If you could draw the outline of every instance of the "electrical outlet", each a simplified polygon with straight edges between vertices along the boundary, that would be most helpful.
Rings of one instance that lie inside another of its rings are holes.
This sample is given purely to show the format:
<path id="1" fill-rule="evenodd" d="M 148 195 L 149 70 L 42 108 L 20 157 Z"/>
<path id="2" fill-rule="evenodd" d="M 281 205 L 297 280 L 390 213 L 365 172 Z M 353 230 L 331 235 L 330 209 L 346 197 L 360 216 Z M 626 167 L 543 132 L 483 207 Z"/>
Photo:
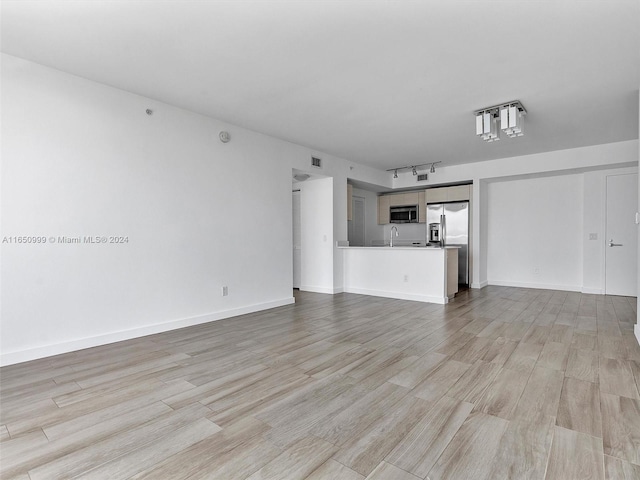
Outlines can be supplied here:
<path id="1" fill-rule="evenodd" d="M 408 282 L 408 275 L 404 275 L 404 281 L 405 283 Z"/>
<path id="2" fill-rule="evenodd" d="M 598 238 L 598 237 L 597 233 L 590 233 L 589 236 L 589 240 L 597 240 Z"/>
<path id="3" fill-rule="evenodd" d="M 222 296 L 228 296 L 228 287 L 226 286 L 224 286 L 221 288 L 221 292 Z"/>
<path id="4" fill-rule="evenodd" d="M 534 267 L 533 270 L 533 274 L 537 275 L 541 272 L 540 271 L 539 267 Z"/>

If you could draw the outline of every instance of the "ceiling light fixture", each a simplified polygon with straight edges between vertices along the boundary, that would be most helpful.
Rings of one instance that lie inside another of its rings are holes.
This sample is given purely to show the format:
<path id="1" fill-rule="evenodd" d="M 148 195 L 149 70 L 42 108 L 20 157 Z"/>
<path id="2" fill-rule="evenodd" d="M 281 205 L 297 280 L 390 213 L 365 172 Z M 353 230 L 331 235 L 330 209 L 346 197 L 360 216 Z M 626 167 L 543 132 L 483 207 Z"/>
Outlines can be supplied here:
<path id="1" fill-rule="evenodd" d="M 410 170 L 414 176 L 418 175 L 417 169 L 424 166 L 430 166 L 430 172 L 435 174 L 435 169 L 434 165 L 442 162 L 439 161 L 437 162 L 433 162 L 416 165 L 411 165 L 392 168 L 385 170 L 389 172 L 393 172 L 393 179 L 398 178 L 398 171 L 403 170 Z"/>
<path id="2" fill-rule="evenodd" d="M 524 116 L 527 112 L 519 100 L 508 102 L 479 110 L 474 112 L 476 119 L 476 135 L 489 143 L 500 140 L 499 133 L 501 129 L 505 134 L 511 138 L 524 135 Z M 498 121 L 501 123 L 498 129 Z"/>
<path id="3" fill-rule="evenodd" d="M 524 125 L 523 118 L 526 113 L 526 111 L 519 102 L 512 102 L 512 103 L 504 105 L 500 107 L 500 125 L 502 130 L 511 138 L 524 135 L 523 131 Z"/>

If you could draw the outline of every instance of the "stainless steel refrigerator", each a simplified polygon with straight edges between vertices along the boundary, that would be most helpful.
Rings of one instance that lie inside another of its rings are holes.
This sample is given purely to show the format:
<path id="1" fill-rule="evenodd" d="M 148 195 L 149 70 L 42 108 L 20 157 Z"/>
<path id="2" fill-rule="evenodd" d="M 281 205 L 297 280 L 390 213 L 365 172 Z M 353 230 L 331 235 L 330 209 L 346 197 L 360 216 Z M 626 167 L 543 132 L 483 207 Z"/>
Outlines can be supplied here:
<path id="1" fill-rule="evenodd" d="M 457 202 L 430 204 L 427 205 L 427 243 L 432 244 L 436 243 L 430 240 L 430 228 L 434 227 L 439 228 L 439 244 L 442 246 L 458 246 L 458 284 L 469 285 L 468 267 L 469 253 L 469 201 L 463 202 Z M 432 225 L 437 223 L 439 227 Z"/>

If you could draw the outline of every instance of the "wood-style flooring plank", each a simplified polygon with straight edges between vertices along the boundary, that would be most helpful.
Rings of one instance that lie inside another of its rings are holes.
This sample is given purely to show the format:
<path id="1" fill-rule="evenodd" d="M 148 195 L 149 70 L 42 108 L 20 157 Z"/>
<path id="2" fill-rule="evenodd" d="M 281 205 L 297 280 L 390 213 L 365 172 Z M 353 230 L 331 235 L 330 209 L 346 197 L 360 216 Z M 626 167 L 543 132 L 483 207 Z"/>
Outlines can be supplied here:
<path id="1" fill-rule="evenodd" d="M 554 429 L 554 437 L 545 479 L 550 480 L 562 479 L 567 480 L 600 480 L 604 478 L 604 471 L 602 445 L 600 439 L 557 426 Z"/>
<path id="2" fill-rule="evenodd" d="M 513 412 L 528 382 L 528 377 L 515 370 L 502 369 L 487 388 L 480 399 L 475 403 L 474 412 L 481 412 L 508 420 L 510 420 Z"/>
<path id="3" fill-rule="evenodd" d="M 605 393 L 601 393 L 601 400 L 602 422 L 604 453 L 608 455 L 622 459 L 640 466 L 640 400 Z"/>
<path id="4" fill-rule="evenodd" d="M 325 480 L 329 479 L 352 480 L 364 480 L 365 477 L 341 464 L 332 459 L 329 459 L 309 475 L 305 480 Z"/>
<path id="5" fill-rule="evenodd" d="M 636 480 L 640 478 L 640 465 L 636 465 L 625 461 L 618 458 L 605 455 L 604 458 L 605 480 Z"/>
<path id="6" fill-rule="evenodd" d="M 172 411 L 159 416 L 148 422 L 132 429 L 127 429 L 78 449 L 32 469 L 28 471 L 32 478 L 50 479 L 55 478 L 67 478 L 80 475 L 100 465 L 130 453 L 133 449 L 145 447 L 150 442 L 159 440 L 177 430 L 193 423 L 204 417 L 209 411 L 201 405 L 192 405 L 178 411 Z M 207 424 L 200 425 L 202 428 L 201 432 L 214 433 L 220 430 L 218 426 L 206 419 Z"/>
<path id="7" fill-rule="evenodd" d="M 177 429 L 157 441 L 133 450 L 117 458 L 107 462 L 97 467 L 82 473 L 78 478 L 101 480 L 129 479 L 133 475 L 154 465 L 166 458 L 216 434 L 221 428 L 205 418 L 201 418 L 193 422 Z M 40 471 L 36 470 L 30 473 L 32 480 L 53 478 L 48 472 L 40 476 Z"/>
<path id="8" fill-rule="evenodd" d="M 532 343 L 524 343 L 520 342 L 514 350 L 504 365 L 504 368 L 515 370 L 527 375 L 531 373 L 536 364 L 544 345 Z"/>
<path id="9" fill-rule="evenodd" d="M 370 425 L 359 438 L 353 438 L 343 446 L 333 457 L 336 461 L 365 476 L 369 475 L 374 469 L 385 457 L 412 429 L 430 409 L 432 403 L 411 396 L 407 396 L 396 404 L 396 408 L 389 412 L 378 421 Z"/>
<path id="10" fill-rule="evenodd" d="M 446 360 L 438 365 L 424 380 L 411 390 L 411 394 L 417 397 L 434 403 L 444 395 L 469 369 L 469 365 L 452 360 Z"/>
<path id="11" fill-rule="evenodd" d="M 436 369 L 443 362 L 447 359 L 448 356 L 433 352 L 424 355 L 389 379 L 389 382 L 407 388 L 414 388 Z"/>
<path id="12" fill-rule="evenodd" d="M 505 337 L 498 337 L 491 345 L 488 351 L 482 358 L 482 360 L 502 366 L 511 356 L 518 345 L 517 341 L 509 339 Z"/>
<path id="13" fill-rule="evenodd" d="M 527 384 L 513 413 L 513 418 L 525 421 L 536 421 L 545 416 L 556 416 L 564 379 L 564 374 L 560 371 L 539 367 L 535 367 L 528 380 Z"/>
<path id="14" fill-rule="evenodd" d="M 398 480 L 421 480 L 421 477 L 418 477 L 396 467 L 395 466 L 383 461 L 377 466 L 371 474 L 366 477 L 366 480 L 387 480 L 391 479 Z"/>
<path id="15" fill-rule="evenodd" d="M 498 451 L 502 437 L 506 430 L 509 422 L 505 420 L 482 413 L 475 413 L 470 415 L 460 428 L 428 474 L 430 480 L 441 480 L 471 478 L 479 480 L 488 479 L 491 470 L 494 457 Z"/>
<path id="16" fill-rule="evenodd" d="M 557 414 L 557 425 L 562 427 L 596 437 L 602 438 L 602 421 L 600 403 L 600 394 L 598 386 L 594 383 L 568 377 L 565 378 Z"/>
<path id="17" fill-rule="evenodd" d="M 627 358 L 626 351 L 626 347 L 624 342 L 622 336 L 615 336 L 605 335 L 598 333 L 598 351 L 601 356 L 612 359 L 622 359 Z"/>
<path id="18" fill-rule="evenodd" d="M 570 348 L 567 366 L 565 372 L 565 376 L 595 383 L 599 383 L 599 358 L 596 352 L 587 350 L 583 350 L 576 348 Z"/>
<path id="19" fill-rule="evenodd" d="M 584 350 L 598 351 L 598 336 L 594 333 L 590 333 L 575 332 L 572 338 L 571 347 Z"/>
<path id="20" fill-rule="evenodd" d="M 488 479 L 495 480 L 536 480 L 543 479 L 545 474 L 554 431 L 555 417 L 542 415 L 534 421 L 520 420 L 510 421 L 498 447 L 498 453 L 494 459 Z"/>
<path id="21" fill-rule="evenodd" d="M 525 334 L 521 341 L 524 343 L 532 343 L 542 345 L 546 343 L 552 327 L 546 326 L 541 326 L 534 323 Z"/>
<path id="22" fill-rule="evenodd" d="M 563 371 L 565 370 L 569 353 L 569 346 L 566 344 L 547 341 L 544 346 L 539 357 L 536 365 L 540 367 Z"/>
<path id="23" fill-rule="evenodd" d="M 474 363 L 454 385 L 448 390 L 446 394 L 459 400 L 475 404 L 482 396 L 485 390 L 501 370 L 499 365 L 492 363 L 479 360 Z"/>
<path id="24" fill-rule="evenodd" d="M 465 420 L 473 408 L 473 404 L 460 401 L 444 395 L 434 406 L 397 445 L 386 457 L 386 461 L 421 478 L 426 476 Z"/>
<path id="25" fill-rule="evenodd" d="M 302 439 L 293 444 L 270 462 L 265 465 L 247 478 L 247 480 L 293 478 L 297 478 L 304 479 L 325 462 L 339 449 L 327 442 L 316 437 L 310 436 Z"/>
<path id="26" fill-rule="evenodd" d="M 245 417 L 216 433 L 170 456 L 132 476 L 136 480 L 160 479 L 165 478 L 175 480 L 203 478 L 215 478 L 214 473 L 230 467 L 230 454 L 238 460 L 248 451 L 252 451 L 255 463 L 249 465 L 250 471 L 245 473 L 250 474 L 280 454 L 281 450 L 263 441 L 259 436 L 270 429 L 269 425 L 249 417 Z M 261 449 L 261 445 L 268 448 Z M 215 451 L 215 456 L 210 455 Z"/>
<path id="27" fill-rule="evenodd" d="M 600 357 L 599 362 L 599 376 L 600 388 L 602 392 L 616 395 L 625 396 L 631 398 L 639 399 L 640 397 L 635 381 L 631 361 L 623 360 L 618 360 L 604 357 Z"/>
<path id="28" fill-rule="evenodd" d="M 336 445 L 342 445 L 351 439 L 359 436 L 366 428 L 385 414 L 398 402 L 408 394 L 409 389 L 389 383 L 385 383 L 373 391 L 366 394 L 361 398 L 350 404 L 346 404 L 338 413 L 332 414 L 318 422 L 310 431 L 311 434 Z"/>

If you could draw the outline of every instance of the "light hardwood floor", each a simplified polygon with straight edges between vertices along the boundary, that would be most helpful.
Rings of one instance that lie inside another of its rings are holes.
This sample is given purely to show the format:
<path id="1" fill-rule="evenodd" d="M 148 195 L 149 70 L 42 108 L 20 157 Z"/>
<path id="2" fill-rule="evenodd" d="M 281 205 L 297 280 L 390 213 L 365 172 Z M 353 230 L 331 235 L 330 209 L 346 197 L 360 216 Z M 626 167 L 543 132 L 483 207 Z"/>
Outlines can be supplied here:
<path id="1" fill-rule="evenodd" d="M 446 306 L 347 294 L 327 295 L 296 292 L 295 305 L 21 364 L 0 369 L 0 477 L 26 479 L 88 478 L 93 479 L 268 479 L 486 479 L 640 479 L 640 348 L 632 333 L 636 315 L 636 299 L 502 287 L 462 292 Z"/>

